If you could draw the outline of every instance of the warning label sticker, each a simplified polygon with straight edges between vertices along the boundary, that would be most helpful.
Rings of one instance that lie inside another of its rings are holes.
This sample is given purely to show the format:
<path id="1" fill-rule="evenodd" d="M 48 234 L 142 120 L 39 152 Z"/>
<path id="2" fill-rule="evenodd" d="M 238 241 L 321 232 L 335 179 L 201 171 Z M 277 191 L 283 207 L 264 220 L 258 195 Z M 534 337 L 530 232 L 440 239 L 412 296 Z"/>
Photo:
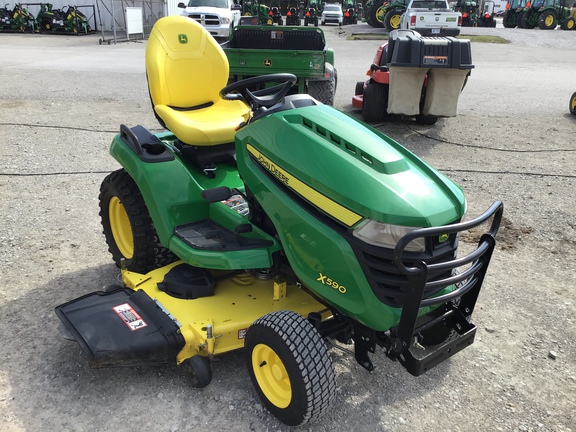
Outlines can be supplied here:
<path id="1" fill-rule="evenodd" d="M 113 307 L 113 309 L 116 313 L 132 331 L 138 330 L 147 326 L 146 322 L 139 316 L 139 314 L 127 303 L 126 303 Z"/>
<path id="2" fill-rule="evenodd" d="M 448 57 L 446 56 L 424 56 L 423 59 L 423 64 L 428 65 L 447 65 L 448 63 Z"/>

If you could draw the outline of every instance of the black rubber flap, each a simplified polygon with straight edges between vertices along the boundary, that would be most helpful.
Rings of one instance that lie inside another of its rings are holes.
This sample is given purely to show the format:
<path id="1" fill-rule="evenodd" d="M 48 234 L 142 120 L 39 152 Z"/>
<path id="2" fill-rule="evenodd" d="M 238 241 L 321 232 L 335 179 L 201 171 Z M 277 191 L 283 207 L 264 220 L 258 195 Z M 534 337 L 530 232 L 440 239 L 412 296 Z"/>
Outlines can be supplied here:
<path id="1" fill-rule="evenodd" d="M 56 313 L 66 328 L 83 349 L 91 367 L 131 366 L 168 363 L 175 364 L 178 352 L 183 348 L 185 341 L 179 331 L 179 327 L 163 310 L 160 306 L 143 291 L 132 291 L 125 288 L 108 292 L 98 291 L 76 299 L 55 308 Z"/>

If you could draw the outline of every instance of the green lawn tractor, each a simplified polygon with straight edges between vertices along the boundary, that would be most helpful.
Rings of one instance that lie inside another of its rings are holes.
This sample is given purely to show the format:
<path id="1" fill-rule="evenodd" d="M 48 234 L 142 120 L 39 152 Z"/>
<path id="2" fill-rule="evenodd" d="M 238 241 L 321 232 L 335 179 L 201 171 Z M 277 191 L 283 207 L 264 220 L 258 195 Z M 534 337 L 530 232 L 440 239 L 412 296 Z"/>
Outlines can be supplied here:
<path id="1" fill-rule="evenodd" d="M 38 29 L 35 17 L 21 4 L 17 3 L 12 10 L 8 9 L 8 4 L 4 8 L 0 8 L 0 31 L 7 32 L 37 32 Z"/>
<path id="2" fill-rule="evenodd" d="M 537 26 L 543 30 L 550 30 L 554 29 L 560 24 L 561 28 L 565 30 L 570 30 L 574 29 L 575 25 L 574 17 L 572 15 L 572 0 L 535 0 L 534 2 L 528 1 L 523 11 L 518 19 L 518 27 L 531 29 Z"/>
<path id="3" fill-rule="evenodd" d="M 54 9 L 52 4 L 46 3 L 40 4 L 40 10 L 36 18 L 40 32 L 47 33 L 85 34 L 89 34 L 92 30 L 89 24 L 88 19 L 76 6 L 68 6 L 62 9 Z"/>
<path id="4" fill-rule="evenodd" d="M 153 134 L 142 126 L 122 126 L 109 151 L 123 168 L 108 175 L 102 183 L 99 198 L 104 234 L 114 261 L 121 270 L 122 285 L 96 291 L 56 307 L 64 336 L 77 341 L 94 367 L 164 364 L 183 366 L 197 388 L 211 383 L 211 358 L 242 348 L 249 376 L 264 406 L 284 424 L 298 425 L 317 420 L 329 408 L 336 395 L 336 376 L 326 342 L 353 346 L 355 360 L 368 371 L 374 368 L 371 358 L 377 347 L 415 376 L 421 374 L 473 343 L 476 327 L 470 320 L 491 258 L 503 210 L 501 202 L 495 202 L 478 218 L 466 218 L 466 201 L 461 188 L 386 135 L 304 94 L 286 95 L 297 78 L 289 73 L 254 77 L 228 84 L 228 63 L 220 45 L 197 22 L 181 16 L 169 16 L 156 21 L 146 47 L 146 77 L 155 114 L 167 131 Z M 472 229 L 480 235 L 478 244 L 459 250 L 459 232 Z"/>

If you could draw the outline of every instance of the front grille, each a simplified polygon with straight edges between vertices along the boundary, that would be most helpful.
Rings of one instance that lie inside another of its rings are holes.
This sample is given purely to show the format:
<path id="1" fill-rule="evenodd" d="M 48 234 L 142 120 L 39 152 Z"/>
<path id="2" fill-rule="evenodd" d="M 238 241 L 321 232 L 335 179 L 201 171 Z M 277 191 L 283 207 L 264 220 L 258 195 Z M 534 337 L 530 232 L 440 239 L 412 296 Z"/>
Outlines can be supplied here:
<path id="1" fill-rule="evenodd" d="M 377 298 L 385 304 L 392 307 L 403 307 L 410 290 L 409 281 L 406 275 L 401 274 L 393 263 L 393 249 L 374 246 L 363 242 L 350 235 L 348 239 L 364 272 L 365 276 Z M 452 234 L 446 241 L 441 242 L 436 238 L 426 238 L 426 253 L 405 252 L 403 262 L 410 267 L 416 262 L 423 261 L 428 265 L 450 261 L 456 257 L 458 241 L 456 234 Z M 428 281 L 434 281 L 451 276 L 452 269 L 441 272 L 429 272 Z M 430 297 L 442 288 L 432 288 L 424 291 L 424 298 Z"/>
<path id="2" fill-rule="evenodd" d="M 209 26 L 219 26 L 220 24 L 220 18 L 218 15 L 212 14 L 203 14 L 193 13 L 188 15 L 189 18 L 193 19 L 199 23 L 199 24 Z"/>

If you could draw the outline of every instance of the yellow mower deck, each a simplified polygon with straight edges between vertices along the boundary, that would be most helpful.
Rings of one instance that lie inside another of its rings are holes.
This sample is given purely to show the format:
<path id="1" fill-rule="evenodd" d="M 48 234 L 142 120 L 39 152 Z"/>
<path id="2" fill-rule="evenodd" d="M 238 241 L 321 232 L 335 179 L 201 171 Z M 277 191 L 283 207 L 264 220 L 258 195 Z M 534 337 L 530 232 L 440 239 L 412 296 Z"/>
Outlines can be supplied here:
<path id="1" fill-rule="evenodd" d="M 157 300 L 180 325 L 180 330 L 187 343 L 178 354 L 176 359 L 178 364 L 195 355 L 216 355 L 244 347 L 245 334 L 248 328 L 256 319 L 270 312 L 281 310 L 291 310 L 305 317 L 311 312 L 321 312 L 327 308 L 303 290 L 293 285 L 277 282 L 272 279 L 262 280 L 248 273 L 244 273 L 217 282 L 214 289 L 214 295 L 188 300 L 173 297 L 158 289 L 158 283 L 162 282 L 166 273 L 183 262 L 179 261 L 155 270 L 145 275 L 124 270 L 122 272 L 122 280 L 128 288 L 135 290 L 143 290 L 153 299 Z"/>

